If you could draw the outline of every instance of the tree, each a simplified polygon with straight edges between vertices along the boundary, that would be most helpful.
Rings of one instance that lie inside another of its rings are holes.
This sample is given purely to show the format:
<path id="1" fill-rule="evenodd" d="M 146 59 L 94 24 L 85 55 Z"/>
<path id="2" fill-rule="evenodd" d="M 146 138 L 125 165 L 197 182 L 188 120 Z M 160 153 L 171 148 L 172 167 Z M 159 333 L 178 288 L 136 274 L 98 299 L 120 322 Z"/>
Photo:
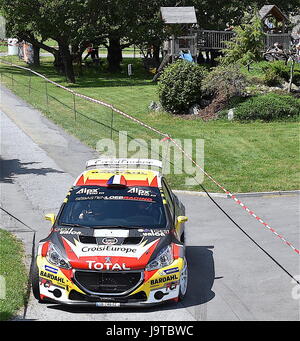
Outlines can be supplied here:
<path id="1" fill-rule="evenodd" d="M 254 15 L 251 13 L 245 13 L 241 25 L 235 27 L 235 35 L 232 40 L 226 42 L 226 48 L 222 50 L 224 55 L 220 58 L 220 63 L 227 65 L 238 62 L 245 65 L 253 61 L 259 61 L 262 57 L 262 52 L 264 45 L 264 36 L 262 24 L 260 17 L 256 14 Z"/>
<path id="2" fill-rule="evenodd" d="M 64 0 L 16 0 L 12 1 L 4 0 L 0 0 L 0 8 L 3 12 L 4 16 L 7 20 L 7 30 L 10 35 L 17 37 L 21 40 L 25 40 L 31 43 L 37 48 L 42 48 L 53 54 L 55 58 L 54 65 L 63 70 L 68 81 L 74 83 L 75 79 L 72 61 L 73 57 L 70 50 L 70 45 L 86 40 L 89 36 L 90 30 L 99 14 L 100 7 L 98 0 L 80 0 L 76 1 Z M 58 45 L 58 49 L 52 48 L 43 43 L 49 38 L 55 40 Z"/>
<path id="3" fill-rule="evenodd" d="M 230 23 L 235 26 L 240 25 L 245 12 L 251 12 L 253 8 L 259 9 L 268 3 L 266 0 L 254 0 L 250 2 L 247 0 L 182 0 L 178 2 L 178 6 L 196 6 L 198 22 L 201 28 L 210 29 L 222 30 L 226 27 L 226 23 Z M 279 7 L 283 12 L 293 14 L 293 15 L 299 13 L 299 0 L 272 0 L 271 3 Z"/>
<path id="4" fill-rule="evenodd" d="M 109 70 L 114 72 L 120 69 L 120 64 L 122 60 L 122 50 L 127 47 L 134 44 L 139 45 L 146 43 L 154 45 L 160 44 L 160 41 L 163 37 L 163 23 L 159 16 L 159 11 L 160 7 L 171 1 L 157 0 L 150 1 L 138 0 L 134 1 L 130 0 L 107 0 L 102 2 L 103 9 L 102 16 L 102 22 L 104 34 L 106 37 L 104 44 L 108 52 L 107 58 L 109 66 Z"/>
<path id="5" fill-rule="evenodd" d="M 88 26 L 94 16 L 96 0 L 80 0 L 76 1 L 64 0 L 37 0 L 38 4 L 38 17 L 34 15 L 33 24 L 36 30 L 41 36 L 50 38 L 56 41 L 58 45 L 58 49 L 61 59 L 66 77 L 69 82 L 75 83 L 75 79 L 73 65 L 73 58 L 70 49 L 71 44 L 85 39 L 85 30 L 82 28 Z"/>

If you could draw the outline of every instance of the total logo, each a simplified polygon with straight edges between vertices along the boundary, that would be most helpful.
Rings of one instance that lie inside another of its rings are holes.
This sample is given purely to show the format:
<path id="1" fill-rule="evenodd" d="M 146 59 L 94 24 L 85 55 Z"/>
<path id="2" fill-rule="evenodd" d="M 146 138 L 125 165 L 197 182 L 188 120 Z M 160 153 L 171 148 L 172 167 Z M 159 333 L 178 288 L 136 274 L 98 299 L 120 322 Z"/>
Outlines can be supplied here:
<path id="1" fill-rule="evenodd" d="M 115 264 L 109 263 L 102 263 L 94 261 L 87 261 L 88 265 L 88 268 L 92 270 L 130 270 L 130 268 L 127 268 L 125 263 L 120 264 L 116 263 Z"/>

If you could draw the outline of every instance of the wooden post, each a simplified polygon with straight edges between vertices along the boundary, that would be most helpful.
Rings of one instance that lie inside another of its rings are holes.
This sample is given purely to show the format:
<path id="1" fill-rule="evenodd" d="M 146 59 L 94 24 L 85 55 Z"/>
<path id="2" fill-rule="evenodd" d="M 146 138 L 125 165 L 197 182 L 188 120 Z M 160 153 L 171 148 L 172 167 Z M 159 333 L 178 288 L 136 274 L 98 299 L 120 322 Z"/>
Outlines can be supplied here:
<path id="1" fill-rule="evenodd" d="M 175 59 L 175 54 L 174 56 L 175 52 L 175 37 L 176 36 L 172 35 L 171 42 L 171 47 L 172 63 L 173 63 Z"/>
<path id="2" fill-rule="evenodd" d="M 45 94 L 46 100 L 47 112 L 49 112 L 49 106 L 48 91 L 48 85 L 46 79 L 45 82 Z"/>
<path id="3" fill-rule="evenodd" d="M 28 92 L 29 96 L 31 96 L 31 79 L 32 75 L 30 71 L 29 72 L 29 77 Z"/>
<path id="4" fill-rule="evenodd" d="M 75 94 L 73 94 L 73 106 L 74 116 L 75 122 L 77 118 L 76 105 L 76 101 Z"/>
<path id="5" fill-rule="evenodd" d="M 111 134 L 110 135 L 112 141 L 113 133 L 113 124 L 114 112 L 112 108 L 111 111 Z"/>

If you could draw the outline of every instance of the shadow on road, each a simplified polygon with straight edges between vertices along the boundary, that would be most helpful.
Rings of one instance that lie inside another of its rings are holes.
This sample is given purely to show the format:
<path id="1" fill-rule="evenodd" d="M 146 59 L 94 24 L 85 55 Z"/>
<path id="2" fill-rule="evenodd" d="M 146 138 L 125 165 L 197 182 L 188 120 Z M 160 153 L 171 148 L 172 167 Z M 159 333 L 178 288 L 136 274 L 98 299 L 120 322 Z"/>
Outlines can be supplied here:
<path id="1" fill-rule="evenodd" d="M 126 307 L 120 308 L 93 308 L 58 305 L 54 305 L 48 306 L 48 308 L 73 313 L 90 313 L 94 314 L 113 313 L 126 312 L 130 313 L 147 312 L 163 311 L 180 309 L 204 304 L 214 298 L 215 293 L 211 290 L 214 282 L 215 276 L 213 253 L 211 250 L 214 246 L 186 246 L 186 253 L 189 269 L 188 291 L 184 300 L 180 303 L 168 303 L 156 306 L 157 307 L 130 308 Z"/>
<path id="2" fill-rule="evenodd" d="M 34 162 L 22 163 L 19 159 L 15 159 L 5 160 L 1 158 L 0 159 L 0 182 L 7 183 L 13 183 L 14 177 L 15 175 L 24 174 L 41 175 L 45 175 L 48 173 L 64 173 L 64 172 L 50 168 L 29 168 L 28 166 L 30 165 L 39 164 L 39 162 Z"/>
<path id="3" fill-rule="evenodd" d="M 214 246 L 188 246 L 186 249 L 187 261 L 188 259 L 189 272 L 188 291 L 184 300 L 182 304 L 186 307 L 193 306 L 206 303 L 212 299 L 215 295 L 213 291 L 211 290 L 214 282 L 215 276 L 213 253 L 211 250 Z"/>

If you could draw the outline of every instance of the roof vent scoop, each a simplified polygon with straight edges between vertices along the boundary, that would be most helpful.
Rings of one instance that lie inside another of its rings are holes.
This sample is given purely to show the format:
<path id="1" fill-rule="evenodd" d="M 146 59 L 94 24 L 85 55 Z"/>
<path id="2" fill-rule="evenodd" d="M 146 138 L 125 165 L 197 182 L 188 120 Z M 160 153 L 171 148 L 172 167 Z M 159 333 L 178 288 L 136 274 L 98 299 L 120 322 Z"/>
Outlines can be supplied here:
<path id="1" fill-rule="evenodd" d="M 126 187 L 127 185 L 127 183 L 125 177 L 122 175 L 114 175 L 108 179 L 107 184 L 108 187 Z"/>

